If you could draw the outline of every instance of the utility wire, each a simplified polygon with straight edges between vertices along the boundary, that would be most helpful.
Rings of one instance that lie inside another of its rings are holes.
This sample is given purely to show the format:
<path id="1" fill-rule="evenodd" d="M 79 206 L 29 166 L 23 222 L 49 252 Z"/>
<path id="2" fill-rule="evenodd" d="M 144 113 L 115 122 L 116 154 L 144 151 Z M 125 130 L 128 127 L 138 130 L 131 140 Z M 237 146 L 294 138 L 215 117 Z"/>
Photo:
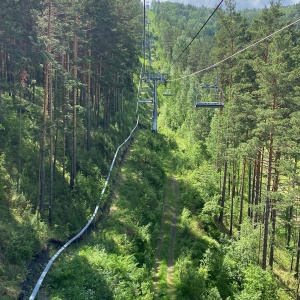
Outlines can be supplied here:
<path id="1" fill-rule="evenodd" d="M 190 30 L 190 34 L 191 32 L 196 26 L 197 24 L 198 26 L 198 22 L 201 20 L 197 20 L 194 24 Z M 208 4 L 206 5 L 205 6 L 206 10 L 210 4 L 210 2 L 213 0 L 209 0 Z"/>
<path id="2" fill-rule="evenodd" d="M 143 73 L 145 73 L 145 69 L 146 53 L 146 0 L 144 0 L 143 7 L 143 57 L 144 55 L 143 60 L 144 58 L 143 65 Z"/>
<path id="3" fill-rule="evenodd" d="M 218 9 L 220 7 L 224 0 L 221 0 L 220 2 L 214 10 L 209 17 L 205 22 L 200 29 L 192 39 L 190 42 L 181 53 L 173 62 L 170 66 L 169 69 L 170 71 L 170 69 L 175 63 L 183 54 L 188 48 L 200 33 L 207 24 L 209 21 L 213 16 Z"/>
<path id="4" fill-rule="evenodd" d="M 248 46 L 244 48 L 216 63 L 212 65 L 200 70 L 190 74 L 174 79 L 168 80 L 169 82 L 174 81 L 180 80 L 185 78 L 190 77 L 196 74 L 206 71 L 215 67 L 221 64 L 239 54 L 258 44 L 267 39 L 284 30 L 299 22 L 300 20 L 300 19 L 297 20 L 289 24 L 274 32 L 263 38 Z"/>

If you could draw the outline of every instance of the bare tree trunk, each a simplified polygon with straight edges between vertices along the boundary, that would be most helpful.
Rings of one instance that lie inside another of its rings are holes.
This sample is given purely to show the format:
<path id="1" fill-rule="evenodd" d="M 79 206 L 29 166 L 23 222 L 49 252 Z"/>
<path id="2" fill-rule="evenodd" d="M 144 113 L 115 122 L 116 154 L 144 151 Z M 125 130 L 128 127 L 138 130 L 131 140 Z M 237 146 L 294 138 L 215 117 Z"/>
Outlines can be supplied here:
<path id="1" fill-rule="evenodd" d="M 259 214 L 258 212 L 259 208 L 258 203 L 259 205 L 260 186 L 260 175 L 261 169 L 260 171 L 261 163 L 261 151 L 258 151 L 257 161 L 256 166 L 256 176 L 255 193 L 255 208 L 254 223 L 257 223 L 259 218 Z"/>
<path id="2" fill-rule="evenodd" d="M 51 69 L 52 65 L 50 63 L 49 78 L 49 109 L 50 127 L 49 132 L 50 146 L 49 144 L 50 150 L 49 158 L 50 168 L 50 182 L 49 209 L 49 222 L 51 226 L 52 224 L 53 202 L 53 182 L 54 178 L 53 169 L 53 107 L 52 98 L 53 100 L 52 93 L 52 74 L 51 76 L 52 71 Z"/>
<path id="3" fill-rule="evenodd" d="M 64 125 L 64 140 L 63 159 L 63 178 L 65 178 L 66 168 L 66 158 L 69 154 L 70 150 L 70 142 L 69 127 L 70 123 L 69 120 L 69 90 L 68 90 L 65 76 L 64 75 L 65 89 L 65 93 L 64 110 L 63 115 L 64 113 L 64 119 L 63 117 Z M 66 53 L 66 70 L 68 74 L 70 71 L 70 56 L 68 50 Z M 69 49 L 69 39 L 67 42 L 67 46 Z"/>
<path id="4" fill-rule="evenodd" d="M 289 249 L 290 245 L 291 237 L 292 227 L 291 223 L 293 216 L 293 206 L 290 206 L 288 209 L 288 215 L 287 232 L 287 246 Z"/>
<path id="5" fill-rule="evenodd" d="M 299 277 L 299 270 L 300 254 L 300 228 L 299 226 L 298 235 L 297 251 L 296 259 L 295 272 L 295 273 L 294 277 L 298 279 Z"/>
<path id="6" fill-rule="evenodd" d="M 241 230 L 241 226 L 243 219 L 243 210 L 244 192 L 245 179 L 246 167 L 247 161 L 246 156 L 243 160 L 242 177 L 242 179 L 240 191 L 240 201 L 239 218 L 239 225 L 238 229 L 239 231 Z"/>
<path id="7" fill-rule="evenodd" d="M 0 54 L 0 81 L 5 80 L 5 51 L 1 51 Z M 4 122 L 3 121 L 2 110 L 2 98 L 3 88 L 4 87 L 0 86 L 0 123 Z"/>
<path id="8" fill-rule="evenodd" d="M 255 204 L 255 184 L 256 178 L 257 166 L 257 162 L 255 159 L 253 169 L 252 183 L 251 200 L 251 214 L 250 212 L 251 221 L 253 221 L 254 211 L 256 208 L 254 204 Z"/>
<path id="9" fill-rule="evenodd" d="M 2 89 L 0 86 L 0 123 L 4 122 L 3 121 L 2 112 Z"/>
<path id="10" fill-rule="evenodd" d="M 233 162 L 232 171 L 232 183 L 231 198 L 231 202 L 230 219 L 230 236 L 232 236 L 233 230 L 233 219 L 234 205 L 235 189 L 235 162 Z"/>
<path id="11" fill-rule="evenodd" d="M 44 98 L 43 111 L 42 132 L 41 140 L 40 145 L 40 176 L 39 203 L 39 211 L 40 215 L 43 213 L 45 197 L 46 180 L 45 169 L 45 155 L 46 133 L 46 126 L 47 116 L 48 94 L 48 79 L 49 75 L 48 68 L 48 62 L 46 62 L 44 68 L 45 68 L 44 91 Z"/>
<path id="12" fill-rule="evenodd" d="M 230 198 L 231 188 L 231 175 L 229 171 L 228 176 L 228 200 Z"/>
<path id="13" fill-rule="evenodd" d="M 58 152 L 58 146 L 59 130 L 59 122 L 57 122 L 56 127 L 55 139 L 54 146 L 54 150 L 53 167 L 53 175 L 55 172 L 56 164 Z"/>
<path id="14" fill-rule="evenodd" d="M 248 217 L 250 220 L 251 216 L 251 185 L 252 177 L 251 179 L 252 171 L 252 166 L 250 161 L 249 165 L 248 176 L 249 177 L 248 180 Z"/>
<path id="15" fill-rule="evenodd" d="M 76 175 L 76 126 L 77 122 L 76 118 L 77 118 L 76 112 L 77 94 L 77 85 L 73 87 L 73 105 L 72 103 L 73 109 L 73 122 L 72 149 L 72 156 L 71 167 L 70 188 L 72 189 L 74 188 Z M 75 32 L 74 36 L 73 55 L 73 61 L 74 59 L 73 66 L 73 76 L 76 81 L 77 79 L 77 68 L 76 61 L 78 54 L 78 38 Z M 78 18 L 76 17 L 75 21 L 75 25 L 77 24 Z"/>
<path id="16" fill-rule="evenodd" d="M 45 166 L 46 150 L 45 151 L 46 145 L 46 135 L 47 127 L 46 129 L 47 115 L 47 109 L 49 102 L 49 86 L 50 66 L 50 62 L 46 61 L 44 65 L 44 70 L 45 74 L 44 79 L 44 95 L 43 114 L 42 129 L 42 133 L 40 147 L 40 178 L 39 182 L 40 186 L 39 193 L 39 214 L 41 215 L 43 214 L 45 198 L 46 182 Z M 48 25 L 47 32 L 48 42 L 46 51 L 49 55 L 51 52 L 50 38 L 51 26 L 51 0 L 48 0 Z"/>
<path id="17" fill-rule="evenodd" d="M 270 251 L 269 264 L 272 270 L 273 267 L 274 257 L 275 238 L 276 222 L 276 220 L 277 211 L 276 204 L 277 200 L 273 198 L 272 203 L 271 223 L 272 225 L 271 236 L 270 247 Z M 279 163 L 281 155 L 281 151 L 277 151 L 275 155 L 275 176 L 272 190 L 273 192 L 277 192 L 278 191 L 279 181 Z"/>
<path id="18" fill-rule="evenodd" d="M 291 236 L 292 228 L 291 222 L 293 217 L 293 205 L 292 205 L 288 208 L 287 217 L 287 247 L 290 247 Z M 294 171 L 296 175 L 297 165 L 297 158 L 296 156 L 295 160 Z M 293 191 L 295 187 L 295 180 L 293 179 L 292 186 Z"/>
<path id="19" fill-rule="evenodd" d="M 53 194 L 53 105 L 52 100 L 53 102 L 52 89 L 52 63 L 50 62 L 49 61 L 48 70 L 48 112 L 50 120 L 49 137 L 49 145 L 50 151 L 49 155 L 50 171 L 50 177 L 49 210 L 49 215 L 48 217 L 50 225 L 52 225 L 52 216 Z M 51 48 L 51 30 L 52 32 L 51 23 L 51 17 L 52 11 L 51 13 L 52 4 L 50 0 L 49 1 L 49 12 L 48 33 L 48 40 L 49 38 L 48 45 L 48 53 L 51 53 L 52 49 Z"/>
<path id="20" fill-rule="evenodd" d="M 266 270 L 267 256 L 268 241 L 269 227 L 270 207 L 270 195 L 271 187 L 272 169 L 273 149 L 273 135 L 270 131 L 269 146 L 268 164 L 267 177 L 266 195 L 265 202 L 265 209 L 264 222 L 263 243 L 262 265 L 262 269 Z"/>
<path id="21" fill-rule="evenodd" d="M 259 195 L 259 204 L 261 204 L 262 194 L 263 175 L 264 159 L 264 146 L 262 149 L 261 163 L 260 172 L 260 179 L 259 192 L 260 190 Z"/>
<path id="22" fill-rule="evenodd" d="M 89 61 L 88 66 L 87 85 L 87 151 L 89 151 L 91 147 L 91 46 L 88 51 Z M 91 22 L 89 25 L 89 29 L 91 29 Z M 89 30 L 89 39 L 91 34 Z"/>
<path id="23" fill-rule="evenodd" d="M 224 163 L 224 170 L 223 179 L 222 192 L 221 199 L 220 203 L 221 209 L 219 217 L 219 221 L 222 222 L 223 222 L 224 212 L 225 203 L 226 191 L 226 184 L 227 168 L 228 164 L 227 159 Z"/>

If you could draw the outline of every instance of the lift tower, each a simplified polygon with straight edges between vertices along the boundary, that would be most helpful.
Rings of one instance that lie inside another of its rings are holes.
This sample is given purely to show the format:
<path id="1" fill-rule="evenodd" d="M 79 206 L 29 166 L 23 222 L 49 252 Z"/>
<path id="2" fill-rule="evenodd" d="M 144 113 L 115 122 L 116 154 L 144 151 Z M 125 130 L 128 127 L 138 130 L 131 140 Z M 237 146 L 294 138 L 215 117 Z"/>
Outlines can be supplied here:
<path id="1" fill-rule="evenodd" d="M 158 125 L 157 118 L 158 120 L 157 103 L 157 89 L 158 83 L 165 83 L 166 81 L 166 79 L 165 74 L 147 73 L 149 74 L 144 74 L 146 75 L 144 80 L 149 83 L 151 80 L 153 83 L 153 102 L 152 121 L 152 131 L 153 133 L 157 133 L 158 131 Z"/>

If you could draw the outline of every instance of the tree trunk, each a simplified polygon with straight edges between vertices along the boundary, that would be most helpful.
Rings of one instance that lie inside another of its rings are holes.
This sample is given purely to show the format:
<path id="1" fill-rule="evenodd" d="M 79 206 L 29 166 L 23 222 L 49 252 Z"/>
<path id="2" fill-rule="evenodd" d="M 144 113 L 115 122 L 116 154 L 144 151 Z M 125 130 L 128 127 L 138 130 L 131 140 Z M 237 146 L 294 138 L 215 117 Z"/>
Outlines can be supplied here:
<path id="1" fill-rule="evenodd" d="M 46 180 L 45 166 L 46 152 L 46 148 L 47 116 L 47 110 L 49 107 L 49 101 L 51 102 L 50 96 L 52 97 L 50 90 L 52 90 L 50 76 L 51 78 L 51 63 L 47 60 L 44 65 L 45 72 L 44 83 L 44 98 L 43 111 L 42 134 L 40 148 L 40 160 L 41 158 L 40 167 L 40 182 L 39 205 L 39 212 L 41 216 L 43 213 L 45 200 Z M 46 51 L 49 55 L 51 52 L 51 14 L 52 14 L 51 10 L 52 4 L 51 0 L 48 0 L 48 9 L 47 32 L 47 38 L 48 38 Z"/>
<path id="2" fill-rule="evenodd" d="M 49 62 L 49 66 L 48 73 L 49 71 L 48 88 L 48 110 L 50 122 L 49 135 L 49 145 L 50 151 L 49 155 L 50 173 L 50 182 L 49 201 L 49 215 L 48 217 L 50 225 L 52 225 L 53 194 L 53 105 L 52 100 L 53 102 L 52 89 L 52 64 L 53 63 Z M 48 47 L 48 53 L 51 53 L 51 1 L 49 1 L 49 13 L 48 34 L 49 43 Z"/>
<path id="3" fill-rule="evenodd" d="M 64 125 L 64 141 L 63 162 L 63 178 L 65 178 L 66 168 L 66 157 L 69 156 L 70 150 L 70 139 L 69 128 L 70 124 L 69 119 L 69 91 L 67 85 L 66 78 L 64 75 L 65 91 L 65 97 L 63 113 L 64 117 L 63 119 Z M 70 58 L 69 51 L 67 51 L 66 54 L 66 70 L 68 74 L 70 71 Z M 69 39 L 67 42 L 67 46 L 69 49 Z"/>
<path id="4" fill-rule="evenodd" d="M 76 118 L 77 118 L 76 112 L 77 94 L 77 84 L 74 85 L 72 90 L 73 98 L 72 110 L 73 116 L 73 121 L 72 128 L 73 126 L 72 143 L 72 152 L 71 169 L 70 184 L 70 188 L 73 189 L 75 184 L 76 174 L 76 126 L 77 122 Z M 73 75 L 75 82 L 77 79 L 77 68 L 76 61 L 78 54 L 78 38 L 75 32 L 74 36 L 73 55 Z M 77 18 L 76 16 L 75 23 L 75 27 L 77 23 Z"/>
<path id="5" fill-rule="evenodd" d="M 300 253 L 300 228 L 299 226 L 298 235 L 297 251 L 296 262 L 295 269 L 295 273 L 294 277 L 298 279 L 299 277 L 299 269 Z"/>
<path id="6" fill-rule="evenodd" d="M 228 164 L 227 159 L 224 163 L 224 172 L 223 177 L 222 194 L 220 203 L 221 209 L 219 217 L 219 221 L 222 222 L 223 222 L 224 212 L 225 201 L 226 193 L 226 184 L 227 168 Z"/>
<path id="7" fill-rule="evenodd" d="M 241 230 L 241 226 L 243 219 L 243 210 L 244 192 L 245 179 L 246 167 L 247 161 L 246 156 L 243 160 L 242 177 L 240 192 L 240 201 L 239 218 L 239 224 L 238 228 L 239 232 Z"/>
<path id="8" fill-rule="evenodd" d="M 40 186 L 39 193 L 39 214 L 42 215 L 44 207 L 45 193 L 46 184 L 45 167 L 45 155 L 46 133 L 46 126 L 47 116 L 48 94 L 48 80 L 49 76 L 48 67 L 48 62 L 46 62 L 44 67 L 45 69 L 44 90 L 44 98 L 43 111 L 42 132 L 41 140 L 40 145 L 40 178 L 39 182 Z"/>
<path id="9" fill-rule="evenodd" d="M 52 80 L 51 69 L 52 65 L 50 63 L 49 76 L 49 97 L 48 101 L 49 105 L 49 115 L 50 123 L 49 136 L 49 140 L 50 146 L 49 144 L 50 151 L 49 155 L 50 171 L 50 183 L 49 208 L 49 222 L 51 226 L 52 224 L 53 203 L 53 182 L 54 178 L 53 169 L 53 107 L 52 98 L 53 100 L 52 93 Z"/>
<path id="10" fill-rule="evenodd" d="M 270 207 L 270 192 L 271 188 L 272 168 L 273 148 L 273 135 L 270 131 L 269 146 L 268 162 L 267 179 L 266 193 L 265 204 L 264 227 L 263 238 L 263 243 L 262 264 L 262 268 L 266 271 L 267 255 L 268 241 L 269 227 Z"/>
<path id="11" fill-rule="evenodd" d="M 292 226 L 291 222 L 293 217 L 293 205 L 292 205 L 288 208 L 287 217 L 287 247 L 290 247 L 291 235 L 292 230 Z M 297 165 L 297 158 L 295 158 L 294 172 L 296 172 L 292 175 L 294 176 L 296 175 Z M 293 179 L 292 186 L 293 191 L 295 187 L 295 179 Z"/>
<path id="12" fill-rule="evenodd" d="M 3 121 L 2 112 L 2 89 L 0 86 L 0 125 Z"/>
<path id="13" fill-rule="evenodd" d="M 255 192 L 255 210 L 254 219 L 254 223 L 257 223 L 259 218 L 259 205 L 258 207 L 259 202 L 260 190 L 260 178 L 261 156 L 261 151 L 258 151 L 257 161 L 256 166 L 256 175 Z"/>
<path id="14" fill-rule="evenodd" d="M 230 236 L 232 236 L 233 230 L 233 219 L 234 205 L 235 189 L 235 163 L 233 163 L 232 170 L 232 185 L 231 198 L 231 202 L 230 219 Z"/>
<path id="15" fill-rule="evenodd" d="M 88 67 L 87 84 L 87 151 L 89 151 L 91 147 L 91 49 L 90 47 L 88 51 L 89 59 Z M 90 30 L 91 28 L 91 24 L 89 24 Z M 90 33 L 89 34 L 90 36 Z"/>
<path id="16" fill-rule="evenodd" d="M 254 211 L 256 208 L 254 204 L 255 204 L 255 188 L 256 184 L 255 186 L 256 176 L 257 166 L 257 162 L 255 159 L 253 169 L 252 183 L 251 200 L 251 210 L 250 215 L 251 221 L 253 221 Z"/>
<path id="17" fill-rule="evenodd" d="M 272 208 L 271 219 L 272 229 L 271 233 L 270 250 L 269 264 L 272 270 L 273 267 L 274 257 L 275 238 L 276 222 L 276 217 L 277 213 L 276 204 L 277 200 L 276 199 L 272 199 Z M 281 151 L 277 151 L 275 155 L 275 176 L 272 190 L 274 193 L 278 191 L 279 181 L 279 163 L 281 155 Z"/>
<path id="18" fill-rule="evenodd" d="M 250 161 L 249 165 L 248 176 L 249 177 L 248 180 L 248 218 L 251 219 L 251 192 L 252 186 L 251 187 L 252 176 L 251 178 L 252 172 L 252 166 Z"/>

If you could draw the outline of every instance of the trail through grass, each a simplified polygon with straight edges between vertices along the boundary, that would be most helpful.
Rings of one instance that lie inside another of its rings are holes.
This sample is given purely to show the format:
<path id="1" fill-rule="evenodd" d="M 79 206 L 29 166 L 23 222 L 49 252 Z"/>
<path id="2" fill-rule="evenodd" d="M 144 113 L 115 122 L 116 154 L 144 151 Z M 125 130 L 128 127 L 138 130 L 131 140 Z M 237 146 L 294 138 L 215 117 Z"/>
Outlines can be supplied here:
<path id="1" fill-rule="evenodd" d="M 176 178 L 169 178 L 166 187 L 164 210 L 162 215 L 161 226 L 158 243 L 156 251 L 155 263 L 154 278 L 154 283 L 155 299 L 175 299 L 175 291 L 173 282 L 174 264 L 174 250 L 176 239 L 177 211 L 177 201 L 179 192 L 178 189 L 178 184 Z"/>

